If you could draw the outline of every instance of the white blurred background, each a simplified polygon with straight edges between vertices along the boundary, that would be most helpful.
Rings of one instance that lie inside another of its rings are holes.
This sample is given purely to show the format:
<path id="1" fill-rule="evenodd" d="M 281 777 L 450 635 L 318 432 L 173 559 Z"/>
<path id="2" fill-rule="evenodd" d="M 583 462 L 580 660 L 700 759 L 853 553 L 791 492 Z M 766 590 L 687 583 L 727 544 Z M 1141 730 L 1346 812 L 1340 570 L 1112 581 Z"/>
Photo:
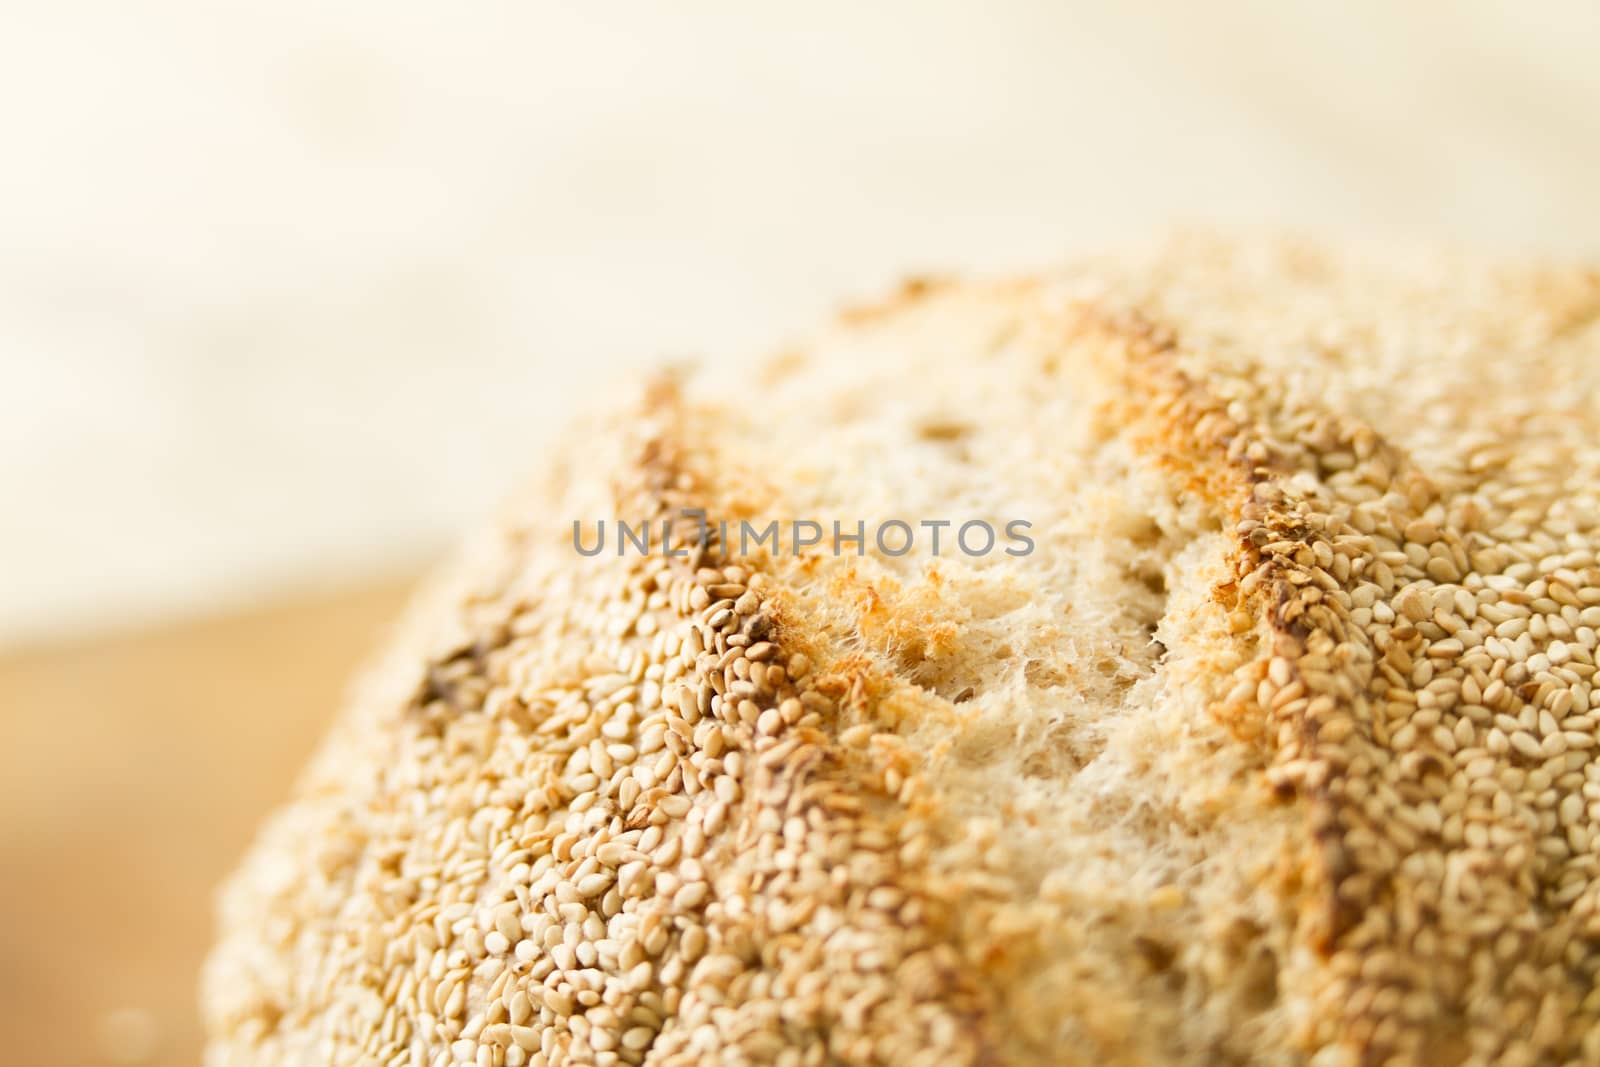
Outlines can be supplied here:
<path id="1" fill-rule="evenodd" d="M 0 644 L 177 615 L 407 568 L 427 558 L 539 460 L 539 444 L 578 397 L 665 355 L 719 359 L 772 347 L 844 298 L 872 293 L 908 270 L 987 272 L 1032 267 L 1180 222 L 1266 224 L 1454 239 L 1494 247 L 1600 255 L 1600 5 L 1564 4 L 812 3 L 801 8 L 741 3 L 214 3 L 187 1 L 6 3 L 0 35 Z"/>

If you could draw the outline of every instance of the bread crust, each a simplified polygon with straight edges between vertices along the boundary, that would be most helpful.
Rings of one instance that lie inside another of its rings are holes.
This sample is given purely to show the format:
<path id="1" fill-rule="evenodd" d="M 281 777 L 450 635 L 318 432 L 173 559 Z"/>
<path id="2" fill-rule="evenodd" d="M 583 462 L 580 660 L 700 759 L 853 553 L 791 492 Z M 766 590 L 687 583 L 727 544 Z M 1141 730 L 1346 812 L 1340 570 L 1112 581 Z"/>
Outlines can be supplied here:
<path id="1" fill-rule="evenodd" d="M 757 394 L 659 383 L 620 418 L 594 426 L 429 594 L 224 894 L 221 937 L 204 981 L 212 1063 L 643 1064 L 1600 1063 L 1600 837 L 1589 828 L 1600 794 L 1589 694 L 1600 615 L 1600 419 L 1594 407 L 1600 283 L 1587 272 L 1486 266 L 1444 256 L 1182 238 L 1152 253 L 1000 285 L 917 284 L 749 377 Z M 808 509 L 877 516 L 932 500 L 1042 507 L 1039 556 L 1013 565 L 803 554 L 579 559 L 565 542 L 572 517 L 784 516 Z M 1510 352 L 1569 386 L 1565 402 L 1496 362 Z"/>

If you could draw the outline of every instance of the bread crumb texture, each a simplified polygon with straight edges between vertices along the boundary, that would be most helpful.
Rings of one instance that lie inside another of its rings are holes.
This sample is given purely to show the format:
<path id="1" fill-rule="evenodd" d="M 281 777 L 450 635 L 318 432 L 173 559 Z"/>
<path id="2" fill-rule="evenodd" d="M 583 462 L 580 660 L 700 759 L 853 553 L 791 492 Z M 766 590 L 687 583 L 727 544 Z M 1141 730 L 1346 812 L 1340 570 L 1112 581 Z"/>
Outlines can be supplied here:
<path id="1" fill-rule="evenodd" d="M 1248 1064 L 1600 1064 L 1600 701 L 1593 689 L 1600 610 L 1600 277 L 1577 270 L 1495 266 L 1451 255 L 1189 237 L 1145 253 L 999 285 L 922 284 L 840 322 L 784 357 L 648 394 L 570 432 L 539 481 L 428 590 L 222 895 L 219 938 L 202 983 L 211 1067 L 376 1064 L 415 1067 Z M 714 542 L 688 559 L 573 551 L 573 519 L 681 517 L 686 506 L 726 518 L 1031 521 L 1031 555 L 831 553 L 739 555 Z"/>

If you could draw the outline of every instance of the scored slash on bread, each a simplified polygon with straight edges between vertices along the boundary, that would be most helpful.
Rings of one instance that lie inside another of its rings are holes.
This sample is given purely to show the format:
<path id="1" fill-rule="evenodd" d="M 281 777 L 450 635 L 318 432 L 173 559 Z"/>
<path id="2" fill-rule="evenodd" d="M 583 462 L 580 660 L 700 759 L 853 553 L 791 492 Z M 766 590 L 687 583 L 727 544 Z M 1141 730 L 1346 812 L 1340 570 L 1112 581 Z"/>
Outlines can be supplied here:
<path id="1" fill-rule="evenodd" d="M 1600 277 L 1579 270 L 1485 265 L 1451 255 L 1188 236 L 1150 252 L 1005 284 L 920 284 L 776 359 L 651 388 L 641 402 L 573 430 L 533 487 L 429 589 L 222 896 L 221 933 L 203 982 L 212 1064 L 695 1064 L 1600 1063 L 1600 710 L 1590 712 L 1600 601 Z M 573 520 L 674 518 L 686 507 L 720 518 L 1029 520 L 1037 548 L 1027 556 L 737 555 L 714 543 L 693 560 L 574 553 Z"/>

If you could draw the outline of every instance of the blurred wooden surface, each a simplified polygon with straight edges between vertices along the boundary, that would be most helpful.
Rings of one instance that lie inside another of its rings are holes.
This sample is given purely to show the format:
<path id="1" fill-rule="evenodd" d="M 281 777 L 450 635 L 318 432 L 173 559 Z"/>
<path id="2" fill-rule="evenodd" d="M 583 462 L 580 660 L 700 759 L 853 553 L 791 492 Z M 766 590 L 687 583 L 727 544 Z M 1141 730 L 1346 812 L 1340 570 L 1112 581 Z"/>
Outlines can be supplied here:
<path id="1" fill-rule="evenodd" d="M 391 580 L 336 594 L 305 597 L 274 608 L 4 655 L 0 660 L 0 881 L 7 906 L 0 913 L 0 1034 L 5 1034 L 8 1064 L 62 1066 L 143 1063 L 188 1067 L 200 1062 L 195 973 L 211 934 L 211 891 L 238 857 L 261 814 L 281 798 L 336 707 L 353 670 L 378 642 L 402 603 L 410 582 Z"/>

